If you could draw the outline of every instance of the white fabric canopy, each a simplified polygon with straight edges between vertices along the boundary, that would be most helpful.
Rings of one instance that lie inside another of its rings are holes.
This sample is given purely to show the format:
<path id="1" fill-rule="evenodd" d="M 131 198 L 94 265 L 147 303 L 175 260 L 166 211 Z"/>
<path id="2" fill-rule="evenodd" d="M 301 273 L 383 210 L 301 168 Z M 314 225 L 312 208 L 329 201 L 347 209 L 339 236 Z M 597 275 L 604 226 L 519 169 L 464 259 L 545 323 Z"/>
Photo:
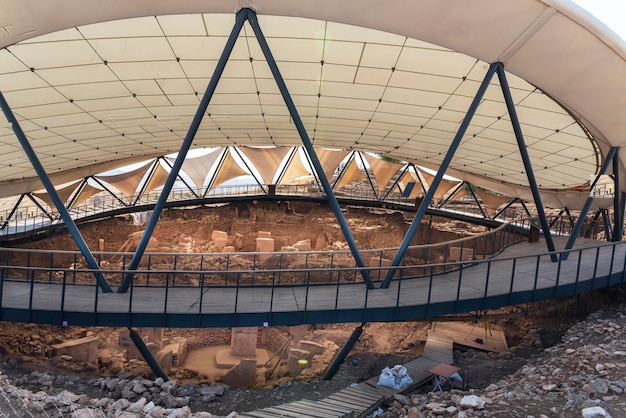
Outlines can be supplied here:
<path id="1" fill-rule="evenodd" d="M 328 148 L 371 152 L 437 169 L 490 63 L 503 62 L 534 170 L 546 206 L 579 208 L 588 194 L 574 189 L 596 173 L 610 146 L 623 146 L 626 118 L 623 98 L 626 93 L 626 49 L 623 42 L 583 10 L 566 0 L 476 0 L 371 2 L 322 0 L 256 0 L 253 6 L 304 125 L 316 149 Z M 190 125 L 194 113 L 232 27 L 236 10 L 243 4 L 238 0 L 157 2 L 147 0 L 98 2 L 91 0 L 7 0 L 3 3 L 0 60 L 0 87 L 36 153 L 56 185 L 141 158 L 145 159 L 176 152 Z M 253 34 L 247 25 L 237 42 L 194 141 L 194 147 L 299 145 L 300 139 Z M 510 196 L 531 199 L 528 183 L 499 84 L 493 79 L 450 166 L 449 175 Z M 6 121 L 0 117 L 0 197 L 31 191 L 42 186 Z M 624 175 L 624 156 L 620 155 L 620 173 Z"/>

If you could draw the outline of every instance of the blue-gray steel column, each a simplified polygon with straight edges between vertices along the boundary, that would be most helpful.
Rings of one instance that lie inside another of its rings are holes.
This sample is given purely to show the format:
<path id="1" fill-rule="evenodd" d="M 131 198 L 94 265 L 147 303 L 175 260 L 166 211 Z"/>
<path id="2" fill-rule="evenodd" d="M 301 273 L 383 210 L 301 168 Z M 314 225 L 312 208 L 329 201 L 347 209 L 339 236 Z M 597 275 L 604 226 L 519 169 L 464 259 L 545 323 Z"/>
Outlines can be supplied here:
<path id="1" fill-rule="evenodd" d="M 397 267 L 404 257 L 411 240 L 419 227 L 422 219 L 454 155 L 459 146 L 464 135 L 488 87 L 497 67 L 497 63 L 490 64 L 490 66 L 467 112 L 455 136 L 452 141 L 446 154 L 423 200 L 420 205 L 390 267 Z M 380 288 L 388 288 L 395 273 L 396 269 L 390 268 Z"/>
<path id="2" fill-rule="evenodd" d="M 123 293 L 127 291 L 134 277 L 134 272 L 137 268 L 148 244 L 169 195 L 184 161 L 186 156 L 204 116 L 222 73 L 245 21 L 246 17 L 245 9 L 241 9 L 237 14 L 235 23 L 219 60 L 190 126 L 190 127 L 176 158 L 165 184 L 148 222 L 146 228 L 128 268 L 130 272 L 126 274 L 123 281 L 118 290 L 118 293 Z"/>
<path id="3" fill-rule="evenodd" d="M 498 77 L 505 100 L 513 128 L 527 176 L 541 225 L 544 233 L 544 237 L 549 251 L 552 252 L 556 251 L 545 212 L 536 180 L 519 121 L 506 77 L 503 64 L 498 63 L 497 70 Z M 551 254 L 551 260 L 555 262 L 559 260 L 556 254 Z"/>
<path id="4" fill-rule="evenodd" d="M 81 234 L 53 185 L 46 172 L 20 126 L 11 109 L 0 91 L 0 105 L 17 138 L 50 197 L 57 209 L 66 226 L 86 261 L 90 269 L 94 270 L 94 275 L 98 285 L 104 293 L 111 293 L 112 291 L 103 275 L 99 270 L 99 266 L 89 249 Z"/>
<path id="5" fill-rule="evenodd" d="M 593 194 L 593 190 L 601 175 L 605 174 L 610 163 L 612 163 L 614 155 L 615 155 L 618 148 L 614 147 L 609 150 L 609 151 L 596 177 L 590 186 L 590 194 L 587 198 L 580 212 L 579 217 L 572 231 L 564 249 L 566 251 L 572 249 L 576 240 L 580 234 L 588 212 L 594 200 Z M 566 252 L 561 255 L 562 260 L 567 260 L 569 253 Z"/>
<path id="6" fill-rule="evenodd" d="M 317 156 L 288 90 L 260 27 L 258 23 L 256 14 L 252 9 L 247 9 L 249 21 L 255 34 L 283 98 L 292 118 L 318 177 L 321 183 L 333 211 L 350 248 L 357 265 L 361 270 L 363 278 L 369 288 L 374 288 L 353 236 L 332 189 Z"/>
<path id="7" fill-rule="evenodd" d="M 152 371 L 156 376 L 161 378 L 165 381 L 169 380 L 166 373 L 163 370 L 137 331 L 129 328 L 129 335 L 131 339 L 142 356 Z"/>
<path id="8" fill-rule="evenodd" d="M 613 157 L 613 168 L 614 190 L 614 227 L 613 240 L 614 242 L 621 241 L 623 236 L 624 229 L 623 228 L 623 217 L 621 200 L 622 198 L 620 190 L 619 161 L 619 152 L 616 152 Z"/>

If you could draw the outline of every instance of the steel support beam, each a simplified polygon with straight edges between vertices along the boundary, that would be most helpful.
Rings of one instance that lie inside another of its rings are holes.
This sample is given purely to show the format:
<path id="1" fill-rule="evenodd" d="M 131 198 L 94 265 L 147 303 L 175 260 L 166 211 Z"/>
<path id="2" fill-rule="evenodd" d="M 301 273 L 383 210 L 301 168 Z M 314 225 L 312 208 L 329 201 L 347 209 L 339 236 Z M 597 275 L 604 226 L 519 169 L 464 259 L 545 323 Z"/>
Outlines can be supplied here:
<path id="1" fill-rule="evenodd" d="M 195 190 L 195 188 L 190 186 L 186 180 L 181 176 L 179 174 L 178 178 L 188 189 L 194 196 L 194 197 L 199 198 L 199 196 Z M 172 165 L 166 158 L 162 158 L 163 163 L 168 166 L 171 170 L 172 169 Z"/>
<path id="2" fill-rule="evenodd" d="M 156 158 L 154 162 L 149 170 L 149 172 L 144 181 L 141 187 L 134 200 L 132 201 L 131 206 L 136 206 L 139 201 L 141 197 L 145 192 L 150 182 L 157 170 L 160 164 L 160 158 Z"/>
<path id="3" fill-rule="evenodd" d="M 298 148 L 293 146 L 289 152 L 286 162 L 282 167 L 280 172 L 276 179 L 276 180 L 275 184 L 278 185 L 282 180 L 285 174 L 287 169 L 293 160 L 298 154 Z"/>
<path id="4" fill-rule="evenodd" d="M 382 284 L 380 288 L 388 288 L 395 273 L 397 267 L 404 257 L 411 240 L 419 227 L 422 219 L 455 153 L 458 148 L 465 133 L 489 85 L 499 63 L 493 63 L 490 66 L 467 112 L 455 136 L 452 141 L 446 154 L 423 200 L 420 205 L 408 230 L 401 244 Z"/>
<path id="5" fill-rule="evenodd" d="M 401 193 L 403 192 L 400 188 L 398 184 L 403 175 L 406 173 L 409 168 L 409 167 L 408 163 L 397 176 L 396 179 L 385 194 L 382 196 L 382 200 L 385 200 L 389 195 L 389 194 L 393 192 L 394 188 L 398 187 L 398 189 Z"/>
<path id="6" fill-rule="evenodd" d="M 27 193 L 26 195 L 33 204 L 47 216 L 50 221 L 54 221 L 55 217 L 46 210 L 35 198 L 32 194 L 33 193 Z"/>
<path id="7" fill-rule="evenodd" d="M 594 200 L 593 194 L 593 190 L 601 175 L 605 174 L 608 168 L 609 164 L 613 162 L 613 158 L 617 153 L 618 148 L 614 147 L 608 150 L 609 151 L 596 177 L 590 186 L 590 193 L 585 202 L 580 212 L 578 220 L 575 225 L 565 246 L 564 250 L 568 251 L 572 249 L 577 239 L 581 232 L 588 213 Z M 561 259 L 568 260 L 569 252 L 561 253 Z"/>
<path id="8" fill-rule="evenodd" d="M 206 196 L 213 186 L 214 183 L 217 176 L 222 168 L 223 165 L 228 153 L 230 152 L 229 147 L 224 147 L 224 148 L 221 155 L 215 170 L 214 170 L 213 174 L 209 180 L 206 189 L 203 194 L 203 197 L 207 197 Z"/>
<path id="9" fill-rule="evenodd" d="M 489 218 L 487 214 L 482 206 L 473 186 L 469 183 L 467 183 L 469 186 L 470 192 L 484 219 L 488 219 Z"/>
<path id="10" fill-rule="evenodd" d="M 18 200 L 15 204 L 12 209 L 7 216 L 2 225 L 2 227 L 0 227 L 0 230 L 4 230 L 8 225 L 10 220 L 13 216 L 24 198 L 26 194 L 22 193 L 24 194 L 21 194 Z"/>
<path id="11" fill-rule="evenodd" d="M 378 191 L 374 184 L 369 172 L 368 167 L 365 162 L 363 156 L 361 152 L 357 152 L 362 165 L 369 184 L 373 192 L 373 194 L 377 200 L 382 200 L 382 198 L 378 195 Z"/>
<path id="12" fill-rule="evenodd" d="M 503 65 L 498 62 L 497 69 L 498 78 L 506 102 L 507 108 L 523 162 L 541 225 L 544 233 L 544 237 L 549 251 L 554 253 L 556 250 L 551 234 L 544 208 L 542 203 L 540 194 L 526 145 L 510 90 Z M 551 260 L 556 263 L 558 259 L 556 254 L 551 254 Z"/>
<path id="13" fill-rule="evenodd" d="M 131 339 L 146 362 L 152 371 L 157 377 L 161 377 L 164 381 L 168 381 L 169 379 L 156 360 L 137 331 L 129 328 L 129 335 Z"/>
<path id="14" fill-rule="evenodd" d="M 335 189 L 333 188 L 337 186 L 337 184 L 341 179 L 342 178 L 353 159 L 355 159 L 356 152 L 352 151 L 349 155 L 345 164 L 341 169 L 338 174 L 331 186 L 331 189 Z M 330 180 L 332 180 L 332 178 L 328 179 L 330 185 Z M 312 165 L 311 159 L 310 158 L 309 161 Z"/>
<path id="15" fill-rule="evenodd" d="M 241 9 L 236 15 L 236 20 L 213 74 L 193 119 L 190 127 L 182 144 L 162 191 L 150 217 L 143 235 L 139 243 L 135 253 L 128 267 L 129 272 L 125 276 L 122 283 L 118 289 L 118 293 L 123 293 L 127 291 L 134 277 L 134 272 L 137 268 L 146 249 L 150 239 L 180 170 L 206 112 L 210 101 L 240 32 L 246 19 L 246 9 Z"/>
<path id="16" fill-rule="evenodd" d="M 362 333 L 364 324 L 362 324 L 355 328 L 348 340 L 337 355 L 326 371 L 323 377 L 323 380 L 331 380 L 338 370 L 339 368 L 358 340 Z"/>
<path id="17" fill-rule="evenodd" d="M 23 149 L 57 209 L 61 217 L 86 261 L 89 267 L 93 272 L 97 283 L 103 292 L 107 293 L 111 293 L 112 291 L 100 270 L 99 266 L 89 249 L 80 232 L 70 215 L 44 168 L 14 115 L 2 92 L 0 92 L 0 106 L 7 120 L 12 126 L 14 132 Z"/>
<path id="18" fill-rule="evenodd" d="M 91 176 L 91 178 L 114 198 L 124 207 L 128 207 L 130 205 L 127 203 L 107 187 L 106 184 L 96 177 L 95 176 Z"/>
<path id="19" fill-rule="evenodd" d="M 263 183 L 257 177 L 246 161 L 247 157 L 242 156 L 242 154 L 239 150 L 238 147 L 233 147 L 233 149 L 235 153 L 241 160 L 246 168 L 257 183 L 263 192 L 267 194 L 269 190 L 265 188 Z"/>
<path id="20" fill-rule="evenodd" d="M 613 220 L 614 224 L 613 241 L 616 242 L 622 240 L 624 230 L 623 225 L 623 217 L 621 199 L 622 198 L 620 190 L 619 159 L 619 152 L 615 152 L 615 153 L 612 159 L 613 161 L 613 169 L 614 191 L 614 213 Z"/>
<path id="21" fill-rule="evenodd" d="M 335 215 L 357 265 L 360 269 L 361 274 L 368 288 L 374 288 L 363 260 L 357 246 L 348 224 L 342 212 L 338 202 L 316 154 L 307 132 L 297 110 L 276 63 L 276 62 L 258 23 L 256 13 L 250 9 L 246 9 L 247 13 L 247 18 L 254 32 L 279 89 L 311 161 L 314 169 L 319 177 L 328 200 Z"/>

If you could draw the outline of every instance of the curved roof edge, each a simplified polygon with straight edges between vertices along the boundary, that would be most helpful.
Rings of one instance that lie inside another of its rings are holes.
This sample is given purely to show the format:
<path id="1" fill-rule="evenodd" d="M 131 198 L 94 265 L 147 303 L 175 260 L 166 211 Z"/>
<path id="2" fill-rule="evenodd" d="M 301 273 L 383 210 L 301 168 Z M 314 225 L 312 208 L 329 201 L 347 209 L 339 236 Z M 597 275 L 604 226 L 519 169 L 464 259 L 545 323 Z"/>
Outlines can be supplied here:
<path id="1" fill-rule="evenodd" d="M 594 17 L 575 4 L 565 0 L 519 0 L 515 2 L 503 2 L 499 0 L 449 1 L 423 0 L 418 3 L 408 0 L 364 3 L 360 0 L 303 0 L 296 2 L 288 0 L 218 0 L 207 3 L 197 0 L 179 0 L 175 3 L 163 0 L 108 1 L 84 0 L 50 0 L 43 2 L 32 0 L 8 0 L 3 3 L 3 26 L 5 30 L 0 32 L 0 48 L 29 38 L 69 27 L 118 19 L 151 15 L 194 13 L 233 13 L 244 6 L 254 8 L 260 14 L 294 16 L 332 21 L 397 33 L 443 46 L 489 62 L 502 61 L 509 71 L 540 88 L 586 122 L 586 126 L 595 136 L 605 155 L 608 148 L 626 145 L 623 135 L 626 130 L 626 118 L 623 112 L 626 93 L 626 44 L 613 32 Z M 56 184 L 66 181 L 68 176 L 83 176 L 95 171 L 104 171 L 101 165 L 51 176 Z M 19 192 L 31 187 L 39 179 L 25 179 L 0 186 Z M 626 175 L 624 155 L 620 155 L 620 176 Z M 622 182 L 622 190 L 626 192 L 626 182 Z"/>

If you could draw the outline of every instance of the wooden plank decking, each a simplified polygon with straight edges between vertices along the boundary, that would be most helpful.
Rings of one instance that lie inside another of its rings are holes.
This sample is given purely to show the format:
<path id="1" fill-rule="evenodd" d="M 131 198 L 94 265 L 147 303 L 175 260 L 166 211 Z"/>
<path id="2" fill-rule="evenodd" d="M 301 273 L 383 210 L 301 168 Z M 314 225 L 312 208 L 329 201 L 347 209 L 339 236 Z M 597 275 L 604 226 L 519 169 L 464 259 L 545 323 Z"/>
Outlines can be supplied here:
<path id="1" fill-rule="evenodd" d="M 177 326 L 197 327 L 201 317 L 216 318 L 200 326 L 238 326 L 237 317 L 247 316 L 249 323 L 240 326 L 260 325 L 266 321 L 271 325 L 293 324 L 294 317 L 305 323 L 311 323 L 322 314 L 325 322 L 354 322 L 387 321 L 428 316 L 428 306 L 442 306 L 437 315 L 459 312 L 458 304 L 468 300 L 481 307 L 481 301 L 493 296 L 501 306 L 511 303 L 510 294 L 524 294 L 524 298 L 536 301 L 533 290 L 542 291 L 543 299 L 557 296 L 555 285 L 570 285 L 568 292 L 573 293 L 579 282 L 601 277 L 598 287 L 607 286 L 609 276 L 623 282 L 626 254 L 626 245 L 606 246 L 572 253 L 567 261 L 552 262 L 548 255 L 532 255 L 545 253 L 545 247 L 540 243 L 520 243 L 509 247 L 491 261 L 468 266 L 463 269 L 433 276 L 394 281 L 389 288 L 368 290 L 362 283 L 335 285 L 256 287 L 170 287 L 135 287 L 131 293 L 103 293 L 97 290 L 95 285 L 64 285 L 60 283 L 33 283 L 5 279 L 0 284 L 0 320 L 25 320 L 7 316 L 6 312 L 28 311 L 28 322 L 54 323 L 45 320 L 73 313 L 75 321 L 90 317 L 89 325 L 111 324 L 111 318 L 120 323 L 115 326 L 145 326 L 141 321 L 148 321 L 148 326 L 172 326 L 168 319 L 175 317 Z M 30 318 L 31 311 L 52 313 Z M 598 243 L 583 241 L 577 245 L 581 248 Z M 564 245 L 564 239 L 554 239 L 560 245 Z M 232 323 L 224 322 L 227 317 L 234 318 Z M 109 322 L 98 319 L 108 316 Z M 402 310 L 402 316 L 397 317 L 397 312 Z"/>
<path id="2" fill-rule="evenodd" d="M 391 399 L 396 394 L 409 392 L 429 381 L 433 376 L 426 370 L 441 362 L 452 363 L 452 353 L 453 341 L 448 338 L 429 333 L 422 356 L 412 360 L 404 364 L 414 383 L 408 387 L 400 389 L 394 389 L 377 385 L 378 375 L 361 383 L 353 385 L 325 398 L 315 401 L 299 401 L 239 414 L 242 418 L 313 417 L 325 418 L 354 417 L 363 417 L 370 413 L 383 403 Z"/>
<path id="3" fill-rule="evenodd" d="M 431 325 L 431 333 L 441 336 L 445 336 L 453 340 L 455 344 L 462 345 L 486 351 L 501 352 L 505 352 L 509 350 L 505 335 L 502 331 L 485 326 L 484 322 L 479 321 L 475 323 L 453 322 L 436 322 Z"/>
<path id="4" fill-rule="evenodd" d="M 344 389 L 328 397 L 316 401 L 304 400 L 266 408 L 256 411 L 241 413 L 241 417 L 269 418 L 286 417 L 317 417 L 321 418 L 360 417 L 365 416 L 390 399 L 396 394 L 408 393 L 427 383 L 432 379 L 432 374 L 427 370 L 440 363 L 453 364 L 453 344 L 460 344 L 467 345 L 465 339 L 478 333 L 473 331 L 472 326 L 464 323 L 434 323 L 429 332 L 422 355 L 404 364 L 413 381 L 411 386 L 398 390 L 377 385 L 378 375 L 372 378 Z M 498 330 L 493 330 L 493 340 L 499 340 L 499 348 L 508 347 L 503 333 Z"/>

